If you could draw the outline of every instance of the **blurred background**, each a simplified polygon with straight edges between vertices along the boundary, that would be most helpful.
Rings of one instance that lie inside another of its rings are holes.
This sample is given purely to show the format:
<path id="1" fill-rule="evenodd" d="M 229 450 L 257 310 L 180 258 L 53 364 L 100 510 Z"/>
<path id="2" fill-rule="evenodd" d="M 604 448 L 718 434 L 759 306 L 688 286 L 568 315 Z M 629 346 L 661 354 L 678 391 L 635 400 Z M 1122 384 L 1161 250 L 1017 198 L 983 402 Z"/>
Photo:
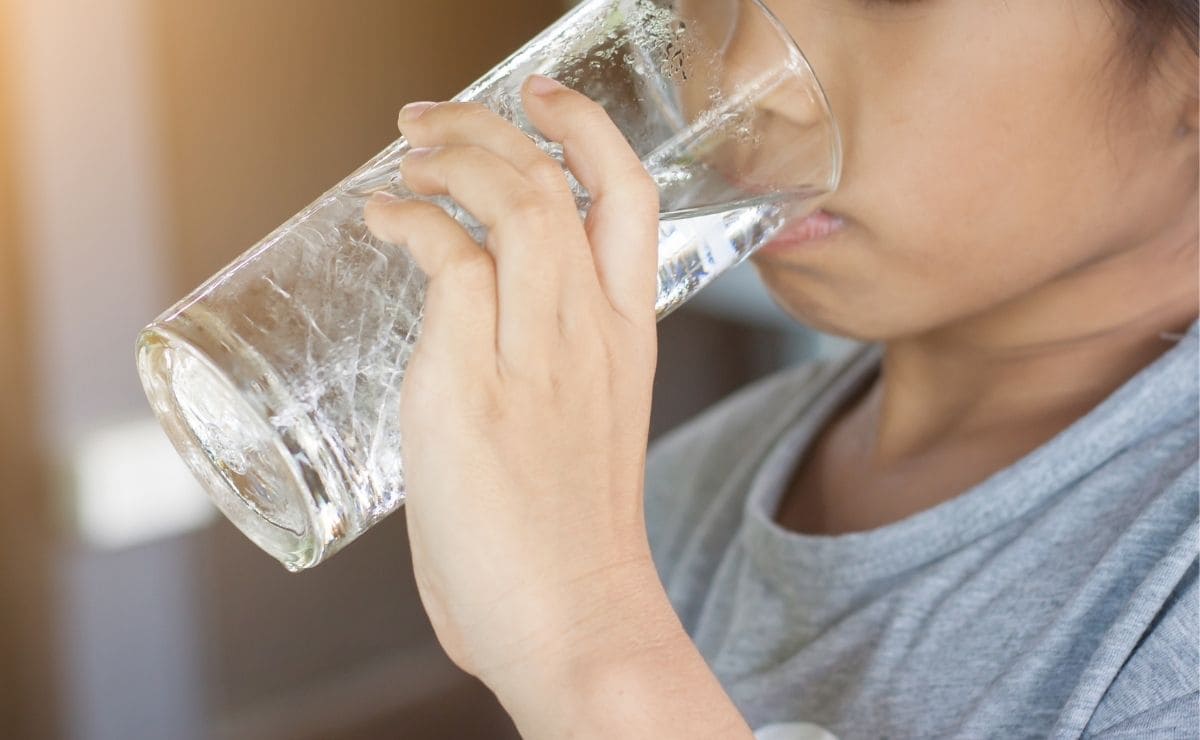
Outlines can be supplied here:
<path id="1" fill-rule="evenodd" d="M 104 739 L 515 738 L 511 724 L 486 688 L 457 670 L 439 650 L 415 592 L 402 512 L 382 523 L 329 563 L 292 576 L 216 515 L 152 421 L 133 368 L 133 340 L 142 325 L 393 140 L 397 110 L 405 101 L 449 98 L 562 13 L 568 1 L 404 0 L 0 0 L 0 556 L 0 733 L 6 737 Z M 660 324 L 660 354 L 651 436 L 657 436 L 742 384 L 813 355 L 840 351 L 837 341 L 803 331 L 773 306 L 746 264 Z"/>

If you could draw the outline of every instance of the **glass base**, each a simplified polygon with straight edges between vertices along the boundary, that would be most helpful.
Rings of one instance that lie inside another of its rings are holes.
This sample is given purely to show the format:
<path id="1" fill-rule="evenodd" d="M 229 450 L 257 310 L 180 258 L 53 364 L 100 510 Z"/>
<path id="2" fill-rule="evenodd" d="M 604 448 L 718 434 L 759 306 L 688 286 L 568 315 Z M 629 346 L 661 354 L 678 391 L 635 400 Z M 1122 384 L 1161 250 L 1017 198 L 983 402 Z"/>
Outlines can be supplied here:
<path id="1" fill-rule="evenodd" d="M 330 484 L 339 489 L 341 475 L 319 462 L 328 461 L 319 439 L 304 434 L 300 424 L 283 431 L 268 423 L 273 418 L 271 393 L 279 389 L 266 366 L 247 373 L 247 365 L 258 365 L 252 349 L 226 336 L 214 339 L 212 330 L 194 330 L 188 338 L 179 334 L 180 324 L 175 320 L 170 328 L 156 322 L 142 331 L 137 341 L 137 363 L 144 388 L 155 414 L 178 452 L 218 507 L 247 537 L 293 572 L 311 567 L 345 544 L 347 527 L 337 496 L 328 496 Z M 307 445 L 297 441 L 307 436 Z"/>

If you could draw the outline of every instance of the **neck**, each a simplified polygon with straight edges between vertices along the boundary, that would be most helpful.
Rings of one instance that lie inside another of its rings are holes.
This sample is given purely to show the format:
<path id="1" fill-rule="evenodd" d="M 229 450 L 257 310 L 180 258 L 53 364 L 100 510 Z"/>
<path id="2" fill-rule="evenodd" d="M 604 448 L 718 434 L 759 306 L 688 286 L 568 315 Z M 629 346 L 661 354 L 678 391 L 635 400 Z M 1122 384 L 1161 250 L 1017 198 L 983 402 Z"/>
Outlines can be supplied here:
<path id="1" fill-rule="evenodd" d="M 1198 270 L 1196 225 L 1192 223 L 1156 243 L 1121 253 L 1076 269 L 1005 305 L 922 334 L 888 342 L 879 379 L 857 411 L 865 415 L 866 427 L 873 430 L 871 462 L 878 467 L 897 466 L 951 439 L 987 438 L 993 435 L 1040 435 L 1047 438 L 1087 412 L 1175 343 L 1170 337 L 1184 333 L 1196 318 L 1199 299 L 1196 277 Z"/>

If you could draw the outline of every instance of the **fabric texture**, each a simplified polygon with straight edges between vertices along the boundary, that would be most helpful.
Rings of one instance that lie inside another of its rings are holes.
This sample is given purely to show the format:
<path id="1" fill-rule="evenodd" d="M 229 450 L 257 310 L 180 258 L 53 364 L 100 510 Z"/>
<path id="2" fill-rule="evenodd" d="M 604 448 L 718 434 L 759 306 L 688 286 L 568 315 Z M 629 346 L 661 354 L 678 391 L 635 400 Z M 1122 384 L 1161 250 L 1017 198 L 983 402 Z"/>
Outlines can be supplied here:
<path id="1" fill-rule="evenodd" d="M 1083 417 L 1030 454 L 952 499 L 877 529 L 832 536 L 786 531 L 773 520 L 779 501 L 815 432 L 878 368 L 882 347 L 865 344 L 841 360 L 797 365 L 745 387 L 652 444 L 646 467 L 646 520 L 655 562 L 674 608 L 719 680 L 761 738 L 806 737 L 822 728 L 841 738 L 1200 738 L 1200 597 L 1198 591 L 1199 321 L 1167 351 Z"/>

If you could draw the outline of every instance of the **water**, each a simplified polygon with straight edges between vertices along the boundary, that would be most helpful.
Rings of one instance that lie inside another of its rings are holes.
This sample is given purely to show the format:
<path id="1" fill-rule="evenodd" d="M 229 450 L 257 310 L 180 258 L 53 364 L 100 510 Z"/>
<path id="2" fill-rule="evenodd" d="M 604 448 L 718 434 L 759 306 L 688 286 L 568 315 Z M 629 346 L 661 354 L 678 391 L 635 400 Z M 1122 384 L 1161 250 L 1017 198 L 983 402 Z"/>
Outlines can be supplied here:
<path id="1" fill-rule="evenodd" d="M 770 240 L 784 224 L 784 205 L 779 199 L 764 199 L 743 201 L 727 209 L 703 209 L 663 214 L 660 218 L 659 232 L 657 314 L 660 320 L 686 301 L 714 279 L 742 261 L 758 247 Z"/>

